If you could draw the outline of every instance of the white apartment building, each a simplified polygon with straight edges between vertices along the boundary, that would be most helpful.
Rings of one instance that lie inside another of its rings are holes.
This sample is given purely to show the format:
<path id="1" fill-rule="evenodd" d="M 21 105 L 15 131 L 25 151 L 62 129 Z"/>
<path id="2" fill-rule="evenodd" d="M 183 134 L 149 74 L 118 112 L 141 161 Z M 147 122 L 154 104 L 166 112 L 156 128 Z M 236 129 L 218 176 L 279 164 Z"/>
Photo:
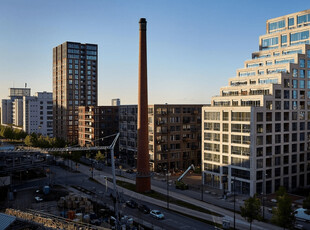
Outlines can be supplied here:
<path id="1" fill-rule="evenodd" d="M 22 104 L 22 100 L 23 96 L 30 96 L 31 90 L 30 88 L 10 88 L 9 91 L 9 98 L 11 99 L 2 99 L 2 103 L 1 106 L 2 110 L 1 115 L 1 124 L 8 124 L 18 126 L 22 126 L 23 122 L 22 109 L 23 108 Z"/>
<path id="2" fill-rule="evenodd" d="M 16 126 L 22 126 L 23 124 L 23 100 L 21 99 L 15 99 L 12 103 L 12 110 L 13 124 Z"/>
<path id="3" fill-rule="evenodd" d="M 211 107 L 203 107 L 202 114 L 202 162 L 204 183 L 210 186 L 248 195 L 271 193 L 275 192 L 280 186 L 285 186 L 288 190 L 292 190 L 310 185 L 310 47 L 310 39 L 310 9 L 300 12 L 268 20 L 266 24 L 266 34 L 259 37 L 259 51 L 252 54 L 252 59 L 245 61 L 243 68 L 237 70 L 236 76 L 230 79 L 227 87 L 220 88 L 220 96 L 212 96 Z"/>
<path id="4" fill-rule="evenodd" d="M 52 93 L 48 92 L 39 92 L 34 95 L 36 96 L 23 97 L 23 121 L 24 119 L 23 126 L 23 130 L 28 133 L 39 133 L 45 136 L 53 137 L 53 102 Z"/>
<path id="5" fill-rule="evenodd" d="M 14 123 L 12 121 L 12 100 L 8 99 L 2 99 L 1 114 L 1 124 L 10 124 Z"/>

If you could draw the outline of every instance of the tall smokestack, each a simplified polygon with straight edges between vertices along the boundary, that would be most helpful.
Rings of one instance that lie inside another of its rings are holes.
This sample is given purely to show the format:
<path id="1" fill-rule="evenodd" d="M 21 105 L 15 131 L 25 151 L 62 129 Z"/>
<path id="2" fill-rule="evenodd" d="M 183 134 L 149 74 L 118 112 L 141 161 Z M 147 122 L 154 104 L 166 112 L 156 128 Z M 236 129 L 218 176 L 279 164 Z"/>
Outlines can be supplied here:
<path id="1" fill-rule="evenodd" d="M 139 71 L 138 94 L 138 142 L 137 165 L 136 188 L 137 192 L 147 192 L 151 190 L 151 185 L 149 163 L 148 138 L 148 104 L 147 81 L 147 57 L 146 34 L 146 25 L 147 23 L 145 18 L 141 18 L 139 22 L 140 24 L 140 28 L 139 35 L 140 33 L 139 50 Z"/>

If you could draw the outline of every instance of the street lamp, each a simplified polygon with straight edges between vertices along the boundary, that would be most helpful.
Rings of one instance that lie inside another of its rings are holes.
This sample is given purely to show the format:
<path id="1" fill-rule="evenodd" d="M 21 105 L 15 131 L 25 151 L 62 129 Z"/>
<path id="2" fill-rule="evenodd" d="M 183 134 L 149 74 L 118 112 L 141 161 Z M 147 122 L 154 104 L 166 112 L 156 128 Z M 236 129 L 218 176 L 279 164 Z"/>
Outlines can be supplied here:
<path id="1" fill-rule="evenodd" d="M 262 195 L 262 203 L 263 215 L 263 219 L 264 221 L 264 217 L 265 211 L 264 205 L 266 190 L 265 192 L 266 188 L 265 184 L 266 182 L 266 176 L 269 174 L 265 173 L 263 175 L 263 183 L 262 190 L 263 188 Z"/>
<path id="2" fill-rule="evenodd" d="M 235 226 L 235 200 L 236 202 L 235 197 L 235 183 L 236 185 L 235 181 L 235 177 L 234 175 L 233 181 L 230 183 L 233 184 L 233 188 L 234 198 L 234 229 L 236 229 Z"/>
<path id="3" fill-rule="evenodd" d="M 169 209 L 169 178 L 170 174 L 166 168 L 166 173 L 167 187 L 167 209 Z"/>

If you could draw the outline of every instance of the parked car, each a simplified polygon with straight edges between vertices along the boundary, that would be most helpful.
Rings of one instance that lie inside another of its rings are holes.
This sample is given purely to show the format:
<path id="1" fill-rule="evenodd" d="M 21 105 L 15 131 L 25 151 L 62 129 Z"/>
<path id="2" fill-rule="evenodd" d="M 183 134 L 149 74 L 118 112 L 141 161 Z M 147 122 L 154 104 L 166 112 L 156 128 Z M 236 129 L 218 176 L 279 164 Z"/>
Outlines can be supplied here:
<path id="1" fill-rule="evenodd" d="M 151 216 L 157 219 L 164 219 L 164 214 L 163 214 L 158 210 L 151 210 L 150 213 Z"/>
<path id="2" fill-rule="evenodd" d="M 126 170 L 126 173 L 133 174 L 134 173 L 133 169 L 130 169 Z"/>
<path id="3" fill-rule="evenodd" d="M 297 208 L 294 212 L 295 218 L 302 221 L 310 222 L 310 214 L 309 216 L 306 212 L 306 209 L 300 208 L 298 210 Z"/>
<path id="4" fill-rule="evenodd" d="M 43 200 L 41 197 L 37 196 L 35 197 L 34 198 L 37 203 L 44 201 Z"/>
<path id="5" fill-rule="evenodd" d="M 146 214 L 149 214 L 151 210 L 150 209 L 149 207 L 143 204 L 142 204 L 138 206 L 139 211 L 140 211 Z"/>
<path id="6" fill-rule="evenodd" d="M 136 202 L 133 200 L 128 200 L 130 201 L 126 201 L 126 205 L 131 208 L 137 208 L 138 206 L 137 202 Z"/>

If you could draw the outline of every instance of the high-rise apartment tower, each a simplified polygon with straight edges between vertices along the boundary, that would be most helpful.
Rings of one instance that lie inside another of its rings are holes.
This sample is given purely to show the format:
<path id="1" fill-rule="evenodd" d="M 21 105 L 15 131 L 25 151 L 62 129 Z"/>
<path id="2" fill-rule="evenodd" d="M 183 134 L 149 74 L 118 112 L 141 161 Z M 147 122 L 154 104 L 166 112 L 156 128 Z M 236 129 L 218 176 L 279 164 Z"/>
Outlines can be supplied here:
<path id="1" fill-rule="evenodd" d="M 54 136 L 63 138 L 67 141 L 73 143 L 77 143 L 78 139 L 78 106 L 96 106 L 98 99 L 97 91 L 98 77 L 98 48 L 96 44 L 83 44 L 75 42 L 66 42 L 53 49 L 53 112 L 54 120 L 53 124 Z"/>
<path id="2" fill-rule="evenodd" d="M 310 186 L 310 53 L 310 39 L 310 10 L 300 12 L 268 20 L 267 21 L 266 34 L 259 37 L 259 51 L 252 54 L 252 59 L 245 61 L 243 68 L 237 70 L 236 76 L 229 79 L 229 85 L 220 89 L 220 96 L 212 97 L 211 107 L 203 107 L 202 153 L 204 182 L 211 186 L 248 195 L 273 193 L 281 186 L 285 186 L 289 191 L 301 187 Z"/>

